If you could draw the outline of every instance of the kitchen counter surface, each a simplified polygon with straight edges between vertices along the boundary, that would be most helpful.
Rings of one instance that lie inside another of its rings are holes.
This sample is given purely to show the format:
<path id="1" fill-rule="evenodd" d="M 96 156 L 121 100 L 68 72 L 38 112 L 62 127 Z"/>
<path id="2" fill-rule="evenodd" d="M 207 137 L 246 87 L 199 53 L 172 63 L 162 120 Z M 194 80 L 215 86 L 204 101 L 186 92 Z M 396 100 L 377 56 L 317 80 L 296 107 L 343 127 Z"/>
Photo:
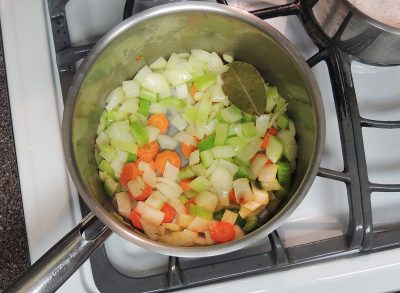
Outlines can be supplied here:
<path id="1" fill-rule="evenodd" d="M 0 269 L 0 292 L 6 288 L 30 266 L 29 252 L 25 228 L 23 209 L 19 179 L 15 150 L 12 124 L 7 86 L 7 81 L 4 62 L 3 49 L 0 45 L 0 175 Z"/>

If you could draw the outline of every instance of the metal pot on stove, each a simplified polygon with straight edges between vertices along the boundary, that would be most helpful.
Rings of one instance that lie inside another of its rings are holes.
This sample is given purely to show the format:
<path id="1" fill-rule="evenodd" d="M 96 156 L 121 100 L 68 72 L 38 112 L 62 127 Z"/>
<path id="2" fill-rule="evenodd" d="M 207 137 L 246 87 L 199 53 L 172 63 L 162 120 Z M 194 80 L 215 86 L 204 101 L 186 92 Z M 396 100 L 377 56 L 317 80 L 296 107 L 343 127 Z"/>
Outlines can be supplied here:
<path id="1" fill-rule="evenodd" d="M 147 10 L 119 24 L 102 38 L 95 46 L 80 66 L 66 100 L 63 121 L 63 139 L 65 156 L 71 176 L 82 198 L 93 213 L 85 219 L 37 262 L 23 279 L 17 283 L 12 292 L 30 292 L 36 290 L 55 290 L 76 270 L 107 237 L 112 231 L 134 244 L 161 254 L 183 257 L 202 257 L 219 255 L 243 248 L 266 236 L 284 222 L 300 203 L 305 196 L 315 177 L 320 163 L 325 135 L 325 120 L 323 107 L 317 84 L 309 67 L 303 58 L 284 36 L 263 21 L 243 11 L 222 5 L 196 2 L 187 2 L 160 6 Z M 271 218 L 259 228 L 242 238 L 228 243 L 202 247 L 178 247 L 151 240 L 129 228 L 116 219 L 116 210 L 105 195 L 97 170 L 97 165 L 94 158 L 94 144 L 99 118 L 105 104 L 108 93 L 123 81 L 134 76 L 144 64 L 132 62 L 138 54 L 150 63 L 161 56 L 168 56 L 174 52 L 186 52 L 195 48 L 219 52 L 232 52 L 236 59 L 255 65 L 265 79 L 277 86 L 289 102 L 288 114 L 293 118 L 298 130 L 299 155 L 291 189 L 289 194 Z"/>
<path id="2" fill-rule="evenodd" d="M 400 65 L 400 28 L 395 21 L 399 22 L 399 19 L 393 20 L 383 18 L 378 21 L 375 13 L 373 17 L 363 12 L 359 7 L 354 6 L 354 1 L 344 0 L 318 0 L 312 9 L 316 21 L 320 26 L 325 35 L 339 48 L 364 62 L 379 65 Z M 396 7 L 392 7 L 381 1 L 381 7 L 377 7 L 377 11 L 382 15 L 385 10 L 395 9 L 399 6 L 393 0 L 392 4 Z M 364 5 L 372 5 L 374 1 L 362 1 Z"/>

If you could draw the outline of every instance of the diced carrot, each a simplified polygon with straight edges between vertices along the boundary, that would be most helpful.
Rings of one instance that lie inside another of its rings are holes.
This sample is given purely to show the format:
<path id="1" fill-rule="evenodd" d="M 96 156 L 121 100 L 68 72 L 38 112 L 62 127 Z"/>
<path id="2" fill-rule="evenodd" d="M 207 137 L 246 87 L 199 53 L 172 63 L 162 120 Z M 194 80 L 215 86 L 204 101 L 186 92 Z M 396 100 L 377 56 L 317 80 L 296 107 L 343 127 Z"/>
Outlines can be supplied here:
<path id="1" fill-rule="evenodd" d="M 267 133 L 273 136 L 275 136 L 277 133 L 278 131 L 279 130 L 273 127 L 272 127 L 268 129 Z"/>
<path id="2" fill-rule="evenodd" d="M 153 141 L 153 142 L 148 143 L 141 147 L 139 145 L 138 152 L 138 158 L 146 162 L 151 162 L 157 154 L 159 149 L 159 145 L 157 142 Z"/>
<path id="3" fill-rule="evenodd" d="M 191 190 L 191 188 L 189 184 L 192 180 L 190 179 L 183 179 L 185 180 L 181 180 L 180 184 L 181 188 L 185 191 Z"/>
<path id="4" fill-rule="evenodd" d="M 197 91 L 197 89 L 194 83 L 193 82 L 190 90 L 190 92 L 192 97 L 194 97 L 194 96 Z"/>
<path id="5" fill-rule="evenodd" d="M 154 160 L 152 160 L 148 162 L 145 161 L 141 159 L 139 159 L 136 161 L 136 165 L 138 170 L 138 174 L 142 176 L 144 172 L 139 170 L 140 161 L 141 163 L 142 161 L 146 163 L 150 166 L 151 169 L 155 170 L 155 164 Z"/>
<path id="6" fill-rule="evenodd" d="M 153 188 L 149 185 L 145 183 L 144 182 L 144 187 L 141 194 L 137 196 L 133 196 L 129 190 L 128 191 L 128 195 L 133 199 L 139 201 L 143 201 L 147 199 L 149 197 L 153 190 Z"/>
<path id="7" fill-rule="evenodd" d="M 135 209 L 133 209 L 130 215 L 130 219 L 134 227 L 138 229 L 143 230 L 143 228 L 140 222 L 141 215 L 136 211 L 136 207 Z"/>
<path id="8" fill-rule="evenodd" d="M 169 122 L 166 116 L 160 113 L 156 113 L 156 114 L 151 115 L 148 120 L 148 125 L 156 127 L 160 130 L 160 133 L 166 133 L 168 129 L 169 123 Z"/>
<path id="9" fill-rule="evenodd" d="M 189 214 L 190 214 L 190 205 L 192 204 L 196 204 L 194 196 L 193 198 L 191 198 L 185 203 L 186 213 Z"/>
<path id="10" fill-rule="evenodd" d="M 125 187 L 126 187 L 128 182 L 134 179 L 136 179 L 139 174 L 135 163 L 126 163 L 123 168 L 120 175 L 120 184 Z"/>
<path id="11" fill-rule="evenodd" d="M 142 61 L 144 59 L 143 56 L 139 55 L 137 56 L 136 56 L 135 60 L 138 62 Z"/>
<path id="12" fill-rule="evenodd" d="M 235 234 L 235 230 L 233 225 L 231 223 L 225 222 L 220 222 L 216 221 L 210 224 L 210 233 L 211 237 L 215 242 L 222 243 L 228 242 L 234 239 Z"/>
<path id="13" fill-rule="evenodd" d="M 170 163 L 178 168 L 182 167 L 181 166 L 181 161 L 177 153 L 173 151 L 167 150 L 165 150 L 157 155 L 155 162 L 156 168 L 159 173 L 162 174 L 164 173 L 164 170 L 166 162 L 169 161 Z"/>
<path id="14" fill-rule="evenodd" d="M 165 203 L 161 209 L 159 210 L 165 213 L 162 223 L 168 223 L 172 222 L 174 218 L 176 213 L 174 208 L 167 203 Z"/>
<path id="15" fill-rule="evenodd" d="M 267 133 L 264 137 L 262 141 L 262 143 L 260 147 L 263 150 L 265 150 L 268 145 L 269 141 L 270 134 Z"/>
<path id="16" fill-rule="evenodd" d="M 268 162 L 267 160 L 266 165 L 272 164 L 273 162 L 272 161 L 268 159 Z"/>
<path id="17" fill-rule="evenodd" d="M 187 159 L 189 158 L 191 153 L 197 149 L 197 147 L 193 145 L 189 145 L 182 143 L 181 144 L 182 153 Z"/>

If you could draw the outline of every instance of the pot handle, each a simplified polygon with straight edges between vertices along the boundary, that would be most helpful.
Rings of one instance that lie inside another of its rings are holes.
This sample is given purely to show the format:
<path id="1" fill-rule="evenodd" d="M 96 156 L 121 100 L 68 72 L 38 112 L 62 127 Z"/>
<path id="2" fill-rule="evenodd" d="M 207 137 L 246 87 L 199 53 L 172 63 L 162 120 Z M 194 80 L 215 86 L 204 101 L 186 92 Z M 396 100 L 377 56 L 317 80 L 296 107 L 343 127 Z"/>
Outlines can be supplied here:
<path id="1" fill-rule="evenodd" d="M 11 293 L 18 292 L 53 292 L 57 290 L 90 256 L 108 237 L 111 233 L 110 229 L 96 218 L 93 213 L 90 213 L 72 230 L 58 242 L 38 260 L 33 264 L 30 268 L 7 292 Z"/>

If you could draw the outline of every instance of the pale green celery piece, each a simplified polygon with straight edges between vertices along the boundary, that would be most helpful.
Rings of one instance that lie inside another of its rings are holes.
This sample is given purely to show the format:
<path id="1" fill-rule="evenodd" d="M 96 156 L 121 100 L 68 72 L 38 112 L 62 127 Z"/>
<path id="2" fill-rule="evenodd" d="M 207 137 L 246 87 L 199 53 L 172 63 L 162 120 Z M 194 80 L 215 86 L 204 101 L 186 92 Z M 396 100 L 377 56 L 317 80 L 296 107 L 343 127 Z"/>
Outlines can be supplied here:
<path id="1" fill-rule="evenodd" d="M 243 161 L 250 161 L 250 160 L 258 151 L 262 143 L 262 141 L 261 139 L 257 137 L 250 141 L 247 145 L 242 151 L 238 153 L 237 157 Z"/>
<path id="2" fill-rule="evenodd" d="M 251 138 L 257 136 L 257 132 L 256 128 L 254 124 L 254 122 L 245 122 L 247 123 L 242 123 L 241 126 L 243 135 L 249 138 Z"/>
<path id="3" fill-rule="evenodd" d="M 100 156 L 101 156 L 109 163 L 116 157 L 117 153 L 117 152 L 114 147 L 111 147 L 113 146 L 106 144 L 108 145 L 103 145 L 101 149 L 100 150 Z"/>
<path id="4" fill-rule="evenodd" d="M 199 176 L 191 181 L 189 184 L 189 185 L 194 191 L 199 192 L 203 191 L 208 190 L 211 184 L 209 180 L 202 176 Z"/>
<path id="5" fill-rule="evenodd" d="M 226 140 L 228 136 L 229 126 L 227 123 L 219 122 L 217 122 L 215 130 L 216 135 L 215 138 L 214 144 L 217 146 L 219 146 L 224 145 Z"/>
<path id="6" fill-rule="evenodd" d="M 208 150 L 200 152 L 200 157 L 203 164 L 205 168 L 207 168 L 211 166 L 214 161 L 213 155 L 212 154 L 210 150 Z"/>

